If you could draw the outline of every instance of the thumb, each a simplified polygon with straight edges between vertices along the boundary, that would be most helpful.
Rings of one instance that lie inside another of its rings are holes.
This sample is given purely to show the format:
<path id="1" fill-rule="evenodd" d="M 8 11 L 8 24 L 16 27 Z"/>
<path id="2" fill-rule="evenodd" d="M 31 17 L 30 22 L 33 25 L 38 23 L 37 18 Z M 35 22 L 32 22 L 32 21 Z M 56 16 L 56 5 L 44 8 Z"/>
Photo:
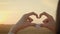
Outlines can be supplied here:
<path id="1" fill-rule="evenodd" d="M 41 27 L 47 27 L 47 24 L 40 24 Z"/>
<path id="2" fill-rule="evenodd" d="M 37 24 L 33 23 L 30 23 L 30 26 L 35 26 Z"/>

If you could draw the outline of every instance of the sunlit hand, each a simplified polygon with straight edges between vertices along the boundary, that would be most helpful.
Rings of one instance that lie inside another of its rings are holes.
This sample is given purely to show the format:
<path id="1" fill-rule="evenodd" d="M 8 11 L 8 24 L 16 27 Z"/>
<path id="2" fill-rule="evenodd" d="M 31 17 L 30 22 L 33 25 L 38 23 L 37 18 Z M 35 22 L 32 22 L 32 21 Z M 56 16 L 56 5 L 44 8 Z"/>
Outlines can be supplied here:
<path id="1" fill-rule="evenodd" d="M 23 16 L 17 23 L 14 27 L 12 27 L 8 34 L 17 34 L 18 31 L 25 28 L 30 26 L 34 26 L 36 24 L 30 23 L 34 20 L 28 16 L 35 15 L 36 17 L 37 18 L 38 18 L 37 14 L 33 12 L 32 12 L 24 15 Z"/>
<path id="2" fill-rule="evenodd" d="M 45 15 L 47 18 L 44 20 L 43 21 L 44 24 L 39 25 L 42 27 L 45 27 L 49 29 L 54 32 L 55 32 L 55 27 L 56 27 L 55 23 L 56 25 L 55 21 L 52 16 L 45 12 L 44 12 L 40 14 L 40 18 L 43 16 L 41 15 Z"/>

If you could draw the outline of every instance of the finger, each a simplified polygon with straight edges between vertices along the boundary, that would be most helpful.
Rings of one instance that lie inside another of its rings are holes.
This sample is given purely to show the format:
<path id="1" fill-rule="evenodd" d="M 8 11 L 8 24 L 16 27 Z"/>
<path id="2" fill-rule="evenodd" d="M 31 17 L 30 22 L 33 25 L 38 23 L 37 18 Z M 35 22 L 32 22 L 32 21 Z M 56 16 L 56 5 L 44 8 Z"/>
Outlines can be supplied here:
<path id="1" fill-rule="evenodd" d="M 35 26 L 37 24 L 33 23 L 29 23 L 32 25 L 30 26 Z"/>
<path id="2" fill-rule="evenodd" d="M 40 14 L 39 17 L 40 19 L 42 15 L 46 15 L 45 16 L 50 19 L 52 18 L 52 16 L 45 12 L 44 12 Z"/>
<path id="3" fill-rule="evenodd" d="M 32 22 L 34 20 L 32 18 L 28 17 L 27 20 L 28 22 Z"/>
<path id="4" fill-rule="evenodd" d="M 47 24 L 40 24 L 40 27 L 47 27 Z"/>
<path id="5" fill-rule="evenodd" d="M 38 15 L 36 13 L 32 12 L 25 15 L 29 16 L 34 15 L 38 18 Z"/>
<path id="6" fill-rule="evenodd" d="M 44 24 L 40 24 L 40 27 L 44 27 L 45 25 Z"/>
<path id="7" fill-rule="evenodd" d="M 43 22 L 44 24 L 49 23 L 49 19 L 45 19 Z"/>

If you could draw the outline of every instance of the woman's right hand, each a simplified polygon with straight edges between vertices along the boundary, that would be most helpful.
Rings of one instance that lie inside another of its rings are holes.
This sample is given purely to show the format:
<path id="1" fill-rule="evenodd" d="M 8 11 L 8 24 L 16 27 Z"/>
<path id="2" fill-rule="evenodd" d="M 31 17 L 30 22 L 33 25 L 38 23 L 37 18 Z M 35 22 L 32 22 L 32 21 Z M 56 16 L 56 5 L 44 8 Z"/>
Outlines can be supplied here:
<path id="1" fill-rule="evenodd" d="M 54 32 L 55 32 L 55 29 L 56 25 L 55 21 L 52 16 L 45 12 L 44 12 L 40 14 L 40 18 L 43 16 L 41 15 L 45 15 L 47 18 L 44 20 L 43 21 L 44 24 L 42 24 L 39 26 L 44 27 L 45 27 L 49 29 Z"/>
<path id="2" fill-rule="evenodd" d="M 38 17 L 38 15 L 36 13 L 32 12 L 30 13 L 24 14 L 20 20 L 11 28 L 8 34 L 17 34 L 18 31 L 28 27 L 31 26 L 35 26 L 35 24 L 34 23 L 30 23 L 34 20 L 28 16 L 34 15 L 34 17 L 35 15 L 37 19 Z"/>

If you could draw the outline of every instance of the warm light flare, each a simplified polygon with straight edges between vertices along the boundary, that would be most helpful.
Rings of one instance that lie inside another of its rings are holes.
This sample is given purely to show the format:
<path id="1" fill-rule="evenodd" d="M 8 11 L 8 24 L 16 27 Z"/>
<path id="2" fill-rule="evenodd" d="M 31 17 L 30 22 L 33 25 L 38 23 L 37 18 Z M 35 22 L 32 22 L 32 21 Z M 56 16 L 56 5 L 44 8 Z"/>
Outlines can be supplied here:
<path id="1" fill-rule="evenodd" d="M 5 21 L 6 18 L 5 15 L 0 15 L 0 21 L 1 23 Z"/>

